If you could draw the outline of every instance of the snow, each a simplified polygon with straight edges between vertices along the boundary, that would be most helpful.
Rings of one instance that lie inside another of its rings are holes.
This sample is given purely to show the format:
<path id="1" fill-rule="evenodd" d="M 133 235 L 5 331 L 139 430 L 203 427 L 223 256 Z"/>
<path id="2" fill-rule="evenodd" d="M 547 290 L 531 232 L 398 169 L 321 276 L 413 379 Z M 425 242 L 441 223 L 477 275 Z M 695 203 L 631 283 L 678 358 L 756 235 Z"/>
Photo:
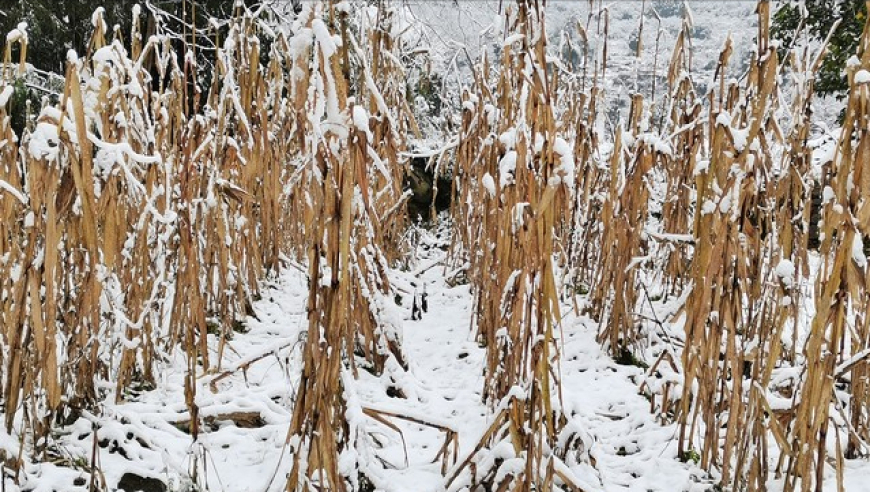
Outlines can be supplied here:
<path id="1" fill-rule="evenodd" d="M 105 10 L 103 7 L 97 7 L 91 16 L 91 25 L 97 28 L 102 21 L 102 17 L 104 16 Z"/>
<path id="2" fill-rule="evenodd" d="M 829 186 L 825 186 L 822 193 L 822 205 L 826 204 L 830 202 L 835 198 L 835 194 L 833 188 Z"/>
<path id="3" fill-rule="evenodd" d="M 558 343 L 564 349 L 561 372 L 564 398 L 562 405 L 569 422 L 560 436 L 560 441 L 575 436 L 597 461 L 595 469 L 583 461 L 568 462 L 568 471 L 590 490 L 650 490 L 658 492 L 677 490 L 705 490 L 697 478 L 704 475 L 693 465 L 676 460 L 675 425 L 661 426 L 649 411 L 649 403 L 637 390 L 636 380 L 644 376 L 643 368 L 618 365 L 604 353 L 596 341 L 597 324 L 590 319 L 569 314 L 563 321 L 563 335 Z M 443 270 L 429 267 L 418 279 L 410 273 L 392 271 L 393 283 L 421 282 L 428 287 L 430 311 L 419 321 L 409 321 L 408 305 L 402 305 L 405 328 L 404 350 L 411 364 L 409 379 L 417 391 L 417 398 L 401 399 L 384 398 L 383 382 L 369 373 L 361 373 L 358 395 L 364 406 L 417 416 L 425 416 L 427 421 L 451 428 L 459 434 L 460 459 L 470 452 L 490 423 L 494 413 L 481 402 L 483 378 L 479 369 L 484 362 L 485 350 L 476 343 L 469 328 L 473 299 L 467 285 L 451 287 L 445 284 Z M 378 425 L 389 442 L 377 455 L 400 466 L 382 471 L 389 484 L 386 492 L 444 492 L 439 462 L 431 463 L 445 437 L 432 429 L 396 421 L 403 433 L 408 457 L 407 467 L 401 439 L 393 431 Z M 441 261 L 445 252 L 431 247 L 421 251 L 418 262 L 424 264 Z M 516 456 L 511 447 L 500 446 L 491 450 L 488 459 L 511 459 Z M 525 395 L 523 388 L 517 388 L 517 395 Z"/>
<path id="4" fill-rule="evenodd" d="M 496 195 L 496 188 L 495 183 L 493 177 L 489 173 L 485 173 L 482 178 L 482 184 L 490 197 L 490 198 L 494 198 Z"/>
<path id="5" fill-rule="evenodd" d="M 507 37 L 502 43 L 502 47 L 506 47 L 520 41 L 525 38 L 524 34 L 520 33 L 517 33 Z"/>
<path id="6" fill-rule="evenodd" d="M 514 205 L 511 213 L 513 218 L 512 223 L 512 232 L 515 233 L 525 224 L 525 212 L 530 205 L 528 202 L 519 202 Z M 507 281 L 507 285 L 511 285 L 511 280 Z M 519 274 L 519 271 L 515 271 L 513 275 Z"/>
<path id="7" fill-rule="evenodd" d="M 855 263 L 859 268 L 864 269 L 867 265 L 867 259 L 864 253 L 863 247 L 863 243 L 861 234 L 856 233 L 853 237 L 851 247 L 852 258 Z"/>
<path id="8" fill-rule="evenodd" d="M 561 176 L 563 183 L 573 192 L 575 181 L 575 165 L 573 152 L 569 144 L 564 139 L 557 137 L 554 142 L 554 151 L 560 156 L 559 165 L 555 171 L 557 175 Z"/>
<path id="9" fill-rule="evenodd" d="M 333 55 L 337 51 L 337 47 L 335 41 L 330 33 L 328 28 L 322 20 L 318 18 L 313 20 L 311 27 L 315 37 L 317 40 L 324 55 L 327 59 Z"/>
<path id="10" fill-rule="evenodd" d="M 729 213 L 731 209 L 732 204 L 731 195 L 726 193 L 722 198 L 719 204 L 719 209 L 720 213 L 725 214 Z"/>
<path id="11" fill-rule="evenodd" d="M 37 124 L 29 140 L 27 150 L 32 157 L 36 159 L 45 159 L 49 161 L 56 161 L 59 154 L 60 147 L 60 143 L 57 125 L 42 121 Z"/>
<path id="12" fill-rule="evenodd" d="M 372 134 L 369 125 L 369 117 L 365 109 L 361 106 L 355 105 L 353 108 L 353 122 L 356 128 L 360 131 L 366 134 L 370 143 L 372 139 Z"/>
<path id="13" fill-rule="evenodd" d="M 643 133 L 638 138 L 639 141 L 651 147 L 656 153 L 671 156 L 673 155 L 673 151 L 671 147 L 665 139 L 661 138 L 657 135 L 653 133 Z"/>
<path id="14" fill-rule="evenodd" d="M 263 287 L 262 298 L 253 305 L 256 316 L 243 320 L 248 333 L 235 333 L 219 375 L 201 375 L 197 380 L 197 403 L 204 418 L 212 419 L 195 442 L 178 424 L 190 417 L 184 402 L 185 359 L 178 354 L 161 363 L 158 388 L 134 395 L 120 405 L 107 398 L 99 416 L 85 414 L 57 437 L 57 446 L 74 459 L 89 460 L 94 438 L 111 444 L 96 449 L 110 489 L 128 472 L 162 480 L 176 490 L 189 486 L 192 466 L 217 490 L 267 492 L 283 491 L 288 465 L 286 438 L 300 376 L 301 350 L 307 337 L 306 303 L 308 286 L 304 270 L 291 267 Z M 411 321 L 409 296 L 393 307 L 397 323 L 403 325 L 402 347 L 409 363 L 408 372 L 392 367 L 383 378 L 360 370 L 348 408 L 357 430 L 376 434 L 381 445 L 368 451 L 391 466 L 377 470 L 379 489 L 385 492 L 445 492 L 440 459 L 433 462 L 446 437 L 440 429 L 392 418 L 393 429 L 365 416 L 363 408 L 403 415 L 454 431 L 458 437 L 458 461 L 470 453 L 493 419 L 494 411 L 481 402 L 485 350 L 476 343 L 470 323 L 474 300 L 468 285 L 448 285 L 444 277 L 445 241 L 425 232 L 413 260 L 417 267 L 407 271 L 389 270 L 390 283 L 398 290 L 425 286 L 429 296 L 429 310 L 420 321 Z M 715 481 L 692 463 L 682 463 L 677 457 L 676 424 L 663 424 L 638 389 L 639 383 L 680 385 L 681 374 L 661 366 L 658 377 L 637 366 L 616 364 L 597 343 L 598 323 L 585 316 L 577 316 L 566 303 L 557 341 L 561 352 L 562 410 L 569 422 L 559 436 L 559 443 L 576 442 L 580 451 L 570 453 L 562 471 L 588 490 L 669 492 L 675 490 L 708 491 Z M 87 491 L 70 486 L 79 471 L 46 462 L 26 465 L 22 482 L 35 490 Z M 261 427 L 245 428 L 224 417 L 231 412 L 249 412 L 259 415 Z M 485 453 L 485 460 L 520 458 L 511 447 L 501 445 Z M 794 265 L 782 259 L 774 271 L 784 283 L 794 275 Z M 17 454 L 17 438 L 0 430 L 0 445 L 12 455 Z M 867 470 L 849 462 L 846 483 L 854 483 Z M 386 388 L 394 384 L 402 388 L 408 398 L 388 397 Z M 789 408 L 792 400 L 771 398 L 771 406 Z M 516 473 L 520 461 L 511 461 L 499 473 Z M 684 300 L 661 307 L 660 315 L 675 311 Z M 676 335 L 682 328 L 677 321 L 665 324 Z M 351 455 L 342 455 L 342 466 L 349 466 Z M 524 397 L 526 391 L 518 387 L 511 394 Z M 596 463 L 593 468 L 584 457 L 587 452 Z M 218 340 L 211 336 L 209 346 L 215 348 Z M 456 466 L 451 452 L 450 466 Z"/>
<path id="15" fill-rule="evenodd" d="M 96 451 L 111 490 L 126 471 L 163 480 L 174 490 L 192 490 L 191 471 L 197 472 L 213 491 L 281 491 L 288 466 L 286 437 L 299 384 L 302 350 L 307 337 L 306 303 L 309 283 L 303 267 L 291 263 L 279 276 L 267 279 L 253 315 L 243 320 L 248 332 L 233 335 L 219 374 L 198 374 L 196 400 L 203 417 L 210 420 L 196 441 L 179 427 L 190 415 L 184 401 L 184 378 L 188 365 L 182 354 L 160 354 L 158 388 L 133 395 L 116 405 L 110 385 L 98 416 L 86 413 L 55 437 L 58 448 L 74 460 L 90 460 L 94 442 L 110 442 Z M 458 435 L 457 460 L 467 456 L 491 423 L 495 412 L 481 402 L 485 350 L 476 343 L 472 320 L 475 300 L 468 286 L 447 281 L 445 240 L 426 232 L 411 261 L 428 266 L 388 272 L 392 294 L 365 293 L 389 339 L 400 340 L 410 363 L 407 371 L 390 361 L 382 377 L 361 370 L 357 380 L 346 369 L 341 372 L 352 433 L 377 437 L 378 445 L 344 451 L 339 467 L 353 477 L 357 461 L 387 464 L 375 472 L 379 492 L 445 492 L 440 460 L 432 462 L 444 440 L 444 428 Z M 654 374 L 639 367 L 616 364 L 602 349 L 597 339 L 599 324 L 574 310 L 587 299 L 563 299 L 558 336 L 560 363 L 556 375 L 562 382 L 562 400 L 555 402 L 569 420 L 559 437 L 560 446 L 575 443 L 579 449 L 556 467 L 587 490 L 709 490 L 715 480 L 692 464 L 676 459 L 676 425 L 664 422 L 651 408 L 656 405 L 637 390 L 642 381 L 655 391 L 667 384 L 679 389 L 683 379 L 678 370 L 663 366 Z M 22 150 L 45 165 L 57 161 L 60 149 L 59 125 L 74 144 L 89 141 L 94 144 L 94 170 L 101 178 L 117 172 L 129 175 L 131 166 L 166 165 L 157 149 L 151 154 L 136 153 L 128 142 L 100 138 L 99 127 L 76 136 L 73 111 L 46 108 Z M 360 104 L 339 112 L 335 81 L 315 68 L 311 71 L 315 86 L 328 95 L 323 107 L 309 108 L 309 118 L 321 125 L 314 132 L 339 131 L 350 126 L 372 138 L 370 119 L 391 116 L 367 67 L 359 68 L 381 114 L 373 117 Z M 493 129 L 488 141 L 499 140 L 498 185 L 490 172 L 482 174 L 480 188 L 492 200 L 516 179 L 518 143 L 531 141 L 535 154 L 546 147 L 543 136 L 522 125 L 502 131 L 499 109 L 486 103 L 482 111 Z M 27 463 L 21 473 L 24 490 L 87 490 L 69 484 L 83 472 L 54 463 Z M 301 53 L 314 46 L 313 66 L 329 61 L 342 43 L 319 18 L 297 30 L 290 48 Z M 577 171 L 571 142 L 557 136 L 552 141 L 557 160 L 549 185 L 573 188 Z M 736 212 L 741 187 L 737 184 L 723 192 L 718 182 L 700 206 L 700 214 Z M 479 461 L 503 460 L 498 477 L 522 473 L 525 455 L 504 442 L 479 456 Z M 680 320 L 664 314 L 679 312 L 681 301 L 649 303 L 658 326 L 679 343 Z M 747 149 L 748 128 L 735 128 L 730 114 L 720 113 L 715 123 L 726 128 L 738 150 Z M 112 271 L 99 272 L 106 312 L 122 292 Z M 141 342 L 142 319 L 123 319 L 117 326 L 133 329 L 134 335 L 120 334 L 112 341 L 132 348 Z M 154 200 L 165 193 L 159 186 L 143 206 L 143 217 L 166 223 L 176 220 L 171 208 L 161 216 Z M 782 258 L 772 270 L 782 287 L 797 287 L 795 264 Z M 420 289 L 428 293 L 430 310 L 421 320 L 411 321 L 409 297 Z M 630 145 L 645 143 L 661 154 L 673 154 L 669 141 L 647 133 L 636 138 L 626 133 Z M 847 462 L 847 489 L 860 490 L 870 475 L 866 466 Z M 363 409 L 404 415 L 431 426 L 396 419 L 394 428 L 370 418 Z M 93 54 L 94 72 L 119 60 L 113 47 L 107 46 Z M 226 93 L 240 128 L 252 127 L 241 108 L 237 86 Z M 9 457 L 19 454 L 18 435 L 0 430 L 0 447 Z M 19 184 L 0 180 L 0 197 L 7 194 L 27 206 L 27 190 L 18 191 Z M 694 243 L 692 235 L 659 233 L 651 222 L 647 235 L 668 242 Z M 226 416 L 235 412 L 255 413 L 263 425 L 247 429 Z M 867 260 L 859 233 L 850 244 L 854 265 L 866 270 Z M 511 210 L 514 230 L 525 224 L 530 204 L 521 201 Z M 213 187 L 233 184 L 217 177 L 211 181 L 203 206 L 220 206 Z M 592 164 L 599 165 L 613 149 L 611 143 L 602 141 Z M 41 225 L 43 212 L 26 211 L 24 226 Z M 772 408 L 790 409 L 794 401 L 770 394 Z M 709 172 L 710 160 L 699 159 L 693 171 L 696 176 Z M 474 112 L 482 102 L 472 94 L 462 107 Z M 834 144 L 821 144 L 813 159 L 833 153 Z M 126 88 L 134 96 L 143 96 L 143 86 L 132 80 Z M 384 163 L 370 147 L 369 158 L 388 177 Z M 509 282 L 526 282 L 529 288 L 540 287 L 516 271 Z M 228 146 L 239 149 L 247 145 L 242 130 Z M 7 35 L 7 40 L 26 39 L 25 25 Z M 508 397 L 525 398 L 528 390 L 515 385 Z M 391 397 L 386 389 L 397 385 L 408 398 Z M 870 82 L 866 69 L 855 73 L 856 84 Z M 838 371 L 868 354 L 862 351 L 838 366 Z M 502 48 L 523 40 L 522 33 L 505 38 Z M 834 190 L 825 186 L 823 203 L 835 201 Z M 0 92 L 0 106 L 8 104 L 11 86 Z M 232 226 L 245 234 L 246 220 L 238 217 Z M 207 138 L 194 153 L 193 161 L 212 143 Z M 785 296 L 782 306 L 805 301 L 800 297 Z M 653 254 L 633 259 L 632 266 L 657 258 Z M 224 46 L 229 52 L 239 47 L 230 37 Z M 17 266 L 9 272 L 16 282 L 23 273 Z M 39 267 L 46 251 L 38 251 L 34 266 Z M 96 12 L 91 22 L 102 25 L 102 13 Z M 349 2 L 337 4 L 339 12 L 351 9 Z M 479 33 L 500 33 L 498 24 Z M 407 291 L 404 300 L 394 301 L 393 294 Z M 68 61 L 78 63 L 75 51 L 69 50 Z M 93 100 L 86 101 L 86 112 L 95 110 Z M 754 167 L 754 155 L 747 156 L 747 168 Z M 329 282 L 329 271 L 325 267 L 321 282 Z M 216 350 L 217 340 L 212 336 L 208 347 Z M 96 76 L 84 84 L 98 83 Z"/>
<path id="16" fill-rule="evenodd" d="M 516 151 L 511 150 L 502 157 L 499 163 L 499 187 L 503 188 L 513 183 L 516 169 L 516 163 L 518 155 Z"/>
<path id="17" fill-rule="evenodd" d="M 14 94 L 14 89 L 11 85 L 5 87 L 0 93 L 0 107 L 4 107 L 7 105 L 10 98 Z"/>
<path id="18" fill-rule="evenodd" d="M 793 286 L 795 281 L 795 267 L 792 261 L 785 259 L 781 259 L 775 269 L 775 274 L 786 287 L 789 288 Z"/>
<path id="19" fill-rule="evenodd" d="M 506 131 L 499 136 L 499 141 L 508 149 L 512 149 L 516 146 L 517 133 L 516 129 L 512 128 L 512 129 Z"/>
<path id="20" fill-rule="evenodd" d="M 706 200 L 703 204 L 701 209 L 701 213 L 702 215 L 706 215 L 711 213 L 715 211 L 717 206 L 716 205 L 712 200 Z"/>
<path id="21" fill-rule="evenodd" d="M 19 191 L 13 186 L 9 183 L 1 179 L 0 180 L 0 196 L 4 192 L 11 194 L 15 198 L 22 204 L 27 205 L 28 201 L 24 194 Z"/>
<path id="22" fill-rule="evenodd" d="M 17 25 L 17 28 L 13 29 L 7 34 L 6 39 L 7 45 L 17 42 L 28 43 L 28 37 L 27 28 L 28 26 L 26 22 L 22 22 Z"/>
<path id="23" fill-rule="evenodd" d="M 732 119 L 730 115 L 727 111 L 723 111 L 719 114 L 718 114 L 715 121 L 717 126 L 721 126 L 730 127 Z"/>
<path id="24" fill-rule="evenodd" d="M 732 127 L 730 129 L 734 143 L 735 150 L 739 152 L 743 151 L 746 148 L 749 130 L 748 128 L 740 129 L 736 129 Z"/>

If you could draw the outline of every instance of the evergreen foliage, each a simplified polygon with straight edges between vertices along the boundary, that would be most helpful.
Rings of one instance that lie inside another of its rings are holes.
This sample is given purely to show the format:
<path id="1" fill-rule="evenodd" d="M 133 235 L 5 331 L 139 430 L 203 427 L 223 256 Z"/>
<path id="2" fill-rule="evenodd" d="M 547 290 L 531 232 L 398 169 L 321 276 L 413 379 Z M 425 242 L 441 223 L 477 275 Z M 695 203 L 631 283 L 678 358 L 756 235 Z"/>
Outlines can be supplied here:
<path id="1" fill-rule="evenodd" d="M 816 92 L 823 95 L 836 95 L 840 100 L 844 97 L 848 87 L 845 71 L 846 62 L 856 51 L 868 11 L 864 0 L 805 0 L 804 2 L 790 1 L 784 2 L 774 15 L 772 33 L 773 37 L 781 41 L 783 49 L 788 49 L 794 45 L 796 33 L 805 25 L 811 37 L 824 41 L 837 19 L 842 19 L 840 25 L 832 34 L 828 48 L 829 52 L 823 63 L 815 84 Z M 806 10 L 806 20 L 802 19 L 800 3 L 804 3 Z"/>

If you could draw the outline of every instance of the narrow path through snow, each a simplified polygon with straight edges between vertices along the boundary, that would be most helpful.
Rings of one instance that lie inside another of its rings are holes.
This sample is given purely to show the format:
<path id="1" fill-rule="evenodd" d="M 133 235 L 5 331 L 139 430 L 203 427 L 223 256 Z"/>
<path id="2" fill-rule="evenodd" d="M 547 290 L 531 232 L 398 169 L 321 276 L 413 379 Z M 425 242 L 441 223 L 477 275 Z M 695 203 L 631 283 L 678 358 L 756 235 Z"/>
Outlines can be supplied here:
<path id="1" fill-rule="evenodd" d="M 590 320 L 569 314 L 563 322 L 564 337 L 562 367 L 564 410 L 578 420 L 582 429 L 587 433 L 596 476 L 590 476 L 589 468 L 577 471 L 587 484 L 597 484 L 599 491 L 699 491 L 709 489 L 710 484 L 696 467 L 676 460 L 675 425 L 662 426 L 650 412 L 649 403 L 638 391 L 643 368 L 618 365 L 604 353 L 595 339 L 597 328 Z M 491 415 L 482 401 L 484 350 L 479 348 L 470 329 L 472 302 L 468 285 L 449 287 L 444 283 L 442 267 L 429 268 L 420 278 L 414 279 L 398 274 L 397 282 L 410 289 L 412 280 L 420 292 L 424 282 L 429 296 L 429 310 L 419 322 L 410 320 L 410 309 L 404 325 L 404 351 L 411 362 L 410 377 L 417 396 L 384 402 L 382 383 L 373 378 L 362 378 L 363 399 L 375 405 L 386 405 L 400 413 L 404 410 L 449 423 L 459 434 L 461 447 L 460 460 L 474 447 L 491 421 Z M 441 443 L 442 435 L 420 426 L 402 425 L 409 456 L 409 466 L 388 472 L 395 492 L 423 492 L 444 490 L 439 463 L 430 463 Z M 403 453 L 394 453 L 395 464 L 402 463 Z"/>

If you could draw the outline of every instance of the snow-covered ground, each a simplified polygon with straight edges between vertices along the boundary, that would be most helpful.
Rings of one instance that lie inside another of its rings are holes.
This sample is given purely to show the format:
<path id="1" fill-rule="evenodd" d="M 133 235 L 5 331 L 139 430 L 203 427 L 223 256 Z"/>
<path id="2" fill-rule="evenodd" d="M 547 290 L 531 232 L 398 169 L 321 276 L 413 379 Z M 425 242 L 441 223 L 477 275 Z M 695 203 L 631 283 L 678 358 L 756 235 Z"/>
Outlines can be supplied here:
<path id="1" fill-rule="evenodd" d="M 290 465 L 285 445 L 301 365 L 300 350 L 305 337 L 307 288 L 304 270 L 290 267 L 264 288 L 262 299 L 255 304 L 256 317 L 246 319 L 246 333 L 237 333 L 227 347 L 220 373 L 199 377 L 196 400 L 205 423 L 196 442 L 185 430 L 189 416 L 184 401 L 184 362 L 180 356 L 165 362 L 157 389 L 129 395 L 127 403 L 115 404 L 108 398 L 100 416 L 86 414 L 52 437 L 50 460 L 24 466 L 20 490 L 39 492 L 88 492 L 89 476 L 82 471 L 96 461 L 110 490 L 122 485 L 156 486 L 157 482 L 130 482 L 131 475 L 160 480 L 171 491 L 267 492 L 284 490 L 284 479 Z M 419 260 L 407 271 L 390 272 L 404 315 L 404 351 L 409 364 L 409 372 L 376 377 L 361 369 L 355 390 L 363 407 L 406 416 L 441 428 L 388 417 L 395 429 L 371 419 L 367 424 L 375 452 L 385 466 L 379 481 L 386 492 L 444 492 L 445 484 L 438 455 L 446 438 L 445 427 L 457 432 L 459 453 L 450 455 L 448 475 L 456 455 L 460 460 L 472 450 L 491 421 L 492 413 L 481 401 L 484 350 L 478 346 L 471 331 L 472 297 L 468 285 L 449 286 L 444 280 L 444 243 L 429 236 L 418 250 Z M 589 491 L 713 491 L 714 479 L 692 464 L 677 460 L 676 425 L 661 422 L 640 390 L 647 371 L 639 366 L 618 364 L 604 353 L 595 339 L 598 326 L 589 319 L 576 317 L 566 304 L 560 341 L 563 409 L 582 430 L 591 461 L 572 470 Z M 847 462 L 845 486 L 848 491 L 868 490 L 870 467 L 864 459 Z M 428 298 L 428 311 L 420 321 L 410 320 L 410 294 L 422 292 L 424 283 Z M 17 435 L 3 435 L 2 447 L 10 451 L 18 447 Z M 387 390 L 392 386 L 401 387 L 406 398 L 398 398 Z M 835 490 L 834 471 L 828 473 L 828 488 Z M 7 478 L 4 490 L 18 491 Z M 769 490 L 781 489 L 774 481 Z"/>
<path id="2" fill-rule="evenodd" d="M 248 318 L 246 322 L 247 333 L 239 334 L 228 344 L 221 369 L 230 375 L 215 382 L 219 376 L 207 375 L 199 378 L 196 399 L 205 424 L 196 443 L 185 430 L 189 417 L 184 396 L 185 361 L 180 353 L 161 368 L 156 389 L 129 396 L 127 402 L 115 405 L 109 397 L 102 406 L 102 416 L 86 415 L 62 430 L 51 445 L 60 456 L 52 463 L 25 465 L 21 490 L 69 492 L 90 490 L 85 474 L 75 469 L 90 468 L 96 439 L 97 463 L 105 475 L 105 481 L 112 490 L 126 473 L 161 480 L 173 491 L 189 491 L 194 479 L 208 491 L 252 491 L 281 490 L 284 484 L 283 474 L 268 486 L 280 465 L 292 408 L 293 384 L 300 367 L 300 333 L 306 328 L 305 305 L 308 285 L 300 271 L 289 269 L 273 285 L 267 286 L 255 308 L 258 319 Z M 233 415 L 245 429 L 225 420 L 214 421 L 210 416 Z M 17 436 L 5 436 L 7 445 L 17 447 Z M 98 429 L 95 437 L 92 422 Z"/>

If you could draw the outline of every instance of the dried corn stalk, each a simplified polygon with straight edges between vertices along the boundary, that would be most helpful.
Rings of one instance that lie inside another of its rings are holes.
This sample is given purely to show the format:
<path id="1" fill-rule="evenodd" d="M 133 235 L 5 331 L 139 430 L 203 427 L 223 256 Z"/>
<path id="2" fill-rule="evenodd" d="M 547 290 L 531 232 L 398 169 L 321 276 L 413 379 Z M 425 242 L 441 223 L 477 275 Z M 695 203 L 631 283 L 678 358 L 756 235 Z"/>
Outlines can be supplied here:
<path id="1" fill-rule="evenodd" d="M 670 148 L 662 142 L 648 135 L 637 135 L 643 104 L 642 96 L 634 95 L 628 122 L 635 148 L 630 163 L 623 168 L 625 150 L 622 144 L 623 138 L 621 129 L 617 129 L 616 145 L 610 160 L 610 179 L 607 198 L 602 209 L 603 238 L 600 265 L 597 282 L 590 298 L 592 316 L 600 320 L 608 319 L 599 334 L 599 339 L 615 356 L 630 351 L 640 336 L 639 327 L 634 316 L 638 293 L 636 275 L 640 257 L 645 255 L 645 230 L 648 218 L 649 188 L 649 175 L 654 168 L 665 166 L 671 154 Z"/>
<path id="2" fill-rule="evenodd" d="M 851 456 L 857 453 L 860 441 L 868 439 L 867 401 L 870 396 L 865 376 L 867 372 L 868 321 L 863 309 L 857 306 L 867 306 L 867 261 L 863 249 L 863 238 L 870 235 L 870 197 L 866 194 L 870 186 L 870 137 L 866 123 L 870 115 L 870 86 L 867 75 L 870 68 L 870 20 L 865 25 L 858 52 L 847 69 L 850 88 L 842 130 L 837 147 L 823 211 L 824 225 L 820 253 L 823 259 L 816 285 L 816 309 L 804 351 L 806 371 L 798 390 L 799 398 L 794 413 L 794 424 L 789 436 L 790 450 L 787 459 L 785 490 L 821 491 L 827 461 L 828 434 L 831 429 L 831 409 L 835 405 L 834 382 L 851 371 L 851 383 L 848 387 L 849 431 L 847 450 Z M 838 427 L 834 425 L 837 470 L 841 470 L 843 453 Z M 837 476 L 838 487 L 843 491 L 841 471 Z"/>
<path id="3" fill-rule="evenodd" d="M 374 148 L 371 120 L 366 110 L 349 102 L 345 76 L 348 42 L 337 48 L 324 19 L 336 19 L 337 11 L 331 4 L 325 15 L 320 6 L 306 6 L 295 29 L 301 37 L 297 61 L 313 60 L 309 72 L 296 71 L 294 89 L 307 94 L 303 108 L 309 111 L 307 118 L 297 130 L 306 132 L 300 148 L 312 150 L 300 181 L 311 186 L 306 190 L 298 190 L 305 198 L 304 218 L 308 243 L 308 263 L 311 286 L 308 304 L 308 340 L 304 349 L 302 374 L 288 437 L 294 460 L 286 485 L 288 491 L 310 490 L 314 487 L 328 487 L 332 490 L 359 490 L 363 483 L 375 480 L 368 460 L 367 437 L 359 417 L 363 412 L 353 395 L 353 377 L 356 372 L 355 353 L 359 353 L 377 374 L 403 370 L 399 324 L 390 313 L 385 259 L 380 250 L 375 196 L 369 170 L 373 160 L 381 160 Z M 343 32 L 344 40 L 351 34 Z"/>
<path id="4" fill-rule="evenodd" d="M 473 223 L 475 228 L 463 233 L 467 250 L 474 253 L 470 272 L 474 288 L 478 337 L 486 349 L 484 398 L 497 411 L 494 421 L 470 456 L 450 473 L 447 487 L 452 490 L 467 484 L 473 490 L 549 490 L 558 484 L 574 487 L 563 463 L 569 450 L 558 443 L 566 419 L 559 411 L 558 355 L 554 341 L 559 317 L 558 293 L 554 273 L 554 247 L 558 210 L 570 210 L 573 203 L 574 163 L 570 145 L 558 135 L 554 112 L 556 91 L 545 62 L 544 12 L 534 3 L 521 1 L 508 18 L 515 43 L 505 43 L 496 89 L 490 93 L 481 74 L 475 78 L 477 94 L 465 94 L 465 114 L 458 155 L 457 187 L 464 193 L 460 210 L 470 214 L 459 223 Z M 498 142 L 482 133 L 493 127 L 497 128 Z M 483 201 L 472 198 L 484 194 Z"/>
<path id="5" fill-rule="evenodd" d="M 685 287 L 690 258 L 689 241 L 682 240 L 690 230 L 692 205 L 693 174 L 698 165 L 698 157 L 704 141 L 703 108 L 695 93 L 691 76 L 688 72 L 690 29 L 688 20 L 684 20 L 682 28 L 676 42 L 668 71 L 668 85 L 671 91 L 668 95 L 669 113 L 669 142 L 673 149 L 673 156 L 668 160 L 664 169 L 667 181 L 667 189 L 661 213 L 662 230 L 667 240 L 663 244 L 665 255 L 662 278 L 668 293 L 677 294 Z"/>
<path id="6" fill-rule="evenodd" d="M 243 8 L 230 30 L 230 41 L 218 52 L 218 74 L 208 92 L 208 107 L 197 107 L 198 94 L 189 93 L 185 77 L 195 77 L 190 57 L 182 68 L 168 37 L 158 34 L 143 45 L 135 35 L 130 52 L 117 35 L 109 44 L 100 11 L 94 15 L 95 29 L 87 58 L 70 55 L 63 98 L 59 105 L 44 107 L 34 127 L 22 134 L 20 148 L 8 137 L 0 150 L 0 214 L 4 214 L 0 244 L 0 319 L 4 345 L 10 355 L 4 358 L 4 408 L 8 426 L 24 410 L 26 428 L 44 437 L 55 417 L 73 418 L 105 396 L 98 389 L 100 381 L 112 380 L 117 400 L 153 386 L 160 352 L 169 353 L 181 345 L 188 356 L 187 403 L 192 414 L 191 431 L 196 436 L 195 377 L 219 365 L 222 345 L 245 315 L 252 314 L 250 303 L 266 270 L 278 269 L 285 217 L 282 201 L 288 143 L 273 137 L 287 130 L 291 117 L 282 90 L 287 71 L 273 57 L 270 71 L 261 66 L 257 22 Z M 221 339 L 216 365 L 206 348 L 209 335 Z"/>
<path id="7" fill-rule="evenodd" d="M 781 352 L 780 332 L 768 320 L 777 300 L 765 279 L 770 278 L 762 247 L 769 225 L 765 178 L 770 165 L 767 127 L 775 106 L 777 57 L 775 49 L 768 45 L 769 4 L 762 1 L 759 5 L 759 44 L 742 89 L 735 84 L 726 85 L 723 79 L 731 49 L 730 41 L 722 52 L 717 73 L 721 81 L 718 95 L 711 93 L 710 104 L 716 108 L 710 119 L 709 165 L 695 168 L 698 211 L 695 215 L 694 235 L 696 246 L 691 268 L 692 286 L 685 308 L 685 348 L 683 354 L 684 383 L 678 418 L 680 425 L 679 451 L 685 460 L 692 453 L 699 453 L 701 468 L 721 467 L 723 487 L 738 486 L 754 489 L 765 482 L 767 470 L 767 414 L 770 410 L 765 389 Z M 695 433 L 702 430 L 700 448 L 695 452 Z"/>

